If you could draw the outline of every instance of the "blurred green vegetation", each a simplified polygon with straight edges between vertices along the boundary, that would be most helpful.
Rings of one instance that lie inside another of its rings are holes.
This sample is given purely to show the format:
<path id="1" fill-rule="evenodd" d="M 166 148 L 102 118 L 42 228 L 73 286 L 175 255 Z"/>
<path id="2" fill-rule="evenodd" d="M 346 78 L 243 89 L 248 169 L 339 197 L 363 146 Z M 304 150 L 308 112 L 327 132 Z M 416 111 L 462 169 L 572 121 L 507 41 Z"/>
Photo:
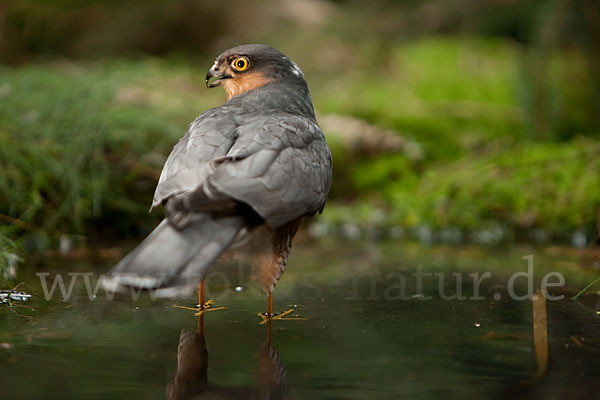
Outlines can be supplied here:
<path id="1" fill-rule="evenodd" d="M 146 233 L 161 218 L 161 212 L 146 214 L 163 161 L 190 121 L 203 111 L 224 101 L 223 92 L 204 90 L 203 77 L 212 60 L 222 49 L 244 42 L 264 42 L 281 49 L 301 65 L 306 73 L 320 120 L 330 115 L 349 116 L 418 146 L 418 153 L 383 146 L 377 152 L 350 145 L 343 126 L 323 124 L 334 154 L 334 184 L 327 210 L 318 221 L 327 231 L 409 235 L 428 241 L 499 243 L 516 239 L 555 240 L 584 244 L 594 240 L 600 193 L 598 161 L 600 128 L 600 7 L 592 1 L 469 2 L 463 0 L 411 2 L 375 1 L 368 12 L 356 1 L 271 1 L 223 3 L 186 1 L 168 3 L 155 0 L 140 8 L 138 2 L 20 0 L 0 5 L 0 61 L 0 167 L 0 266 L 10 264 L 16 255 L 58 247 L 60 236 L 93 244 Z"/>
<path id="2" fill-rule="evenodd" d="M 335 165 L 345 166 L 334 185 L 334 193 L 340 197 L 349 190 L 363 207 L 356 207 L 356 201 L 346 207 L 326 213 L 323 219 L 339 224 L 355 219 L 363 230 L 374 224 L 438 230 L 453 229 L 468 234 L 483 230 L 500 229 L 503 241 L 527 238 L 536 230 L 546 240 L 570 241 L 573 232 L 579 232 L 589 239 L 596 235 L 596 211 L 600 206 L 598 129 L 578 131 L 575 125 L 564 131 L 571 115 L 577 114 L 584 105 L 566 100 L 559 110 L 565 117 L 548 133 L 541 133 L 533 120 L 537 111 L 530 103 L 530 95 L 522 83 L 528 78 L 525 66 L 527 58 L 520 46 L 505 40 L 462 38 L 430 38 L 397 47 L 388 60 L 384 80 L 372 77 L 385 74 L 374 65 L 368 69 L 375 72 L 330 89 L 318 104 L 322 111 L 350 113 L 414 139 L 424 147 L 424 160 L 411 161 L 402 154 L 383 154 L 355 159 L 343 151 L 334 151 Z M 569 54 L 554 54 L 554 73 L 548 86 L 562 88 L 552 101 L 578 96 L 588 82 L 559 71 L 586 69 L 583 58 Z"/>
<path id="3" fill-rule="evenodd" d="M 154 223 L 147 214 L 154 187 L 166 155 L 192 118 L 208 106 L 196 100 L 204 82 L 195 77 L 191 66 L 147 59 L 139 62 L 115 61 L 87 65 L 63 64 L 30 66 L 18 69 L 3 68 L 0 72 L 0 94 L 4 107 L 0 108 L 0 165 L 4 178 L 0 183 L 0 192 L 4 200 L 1 213 L 6 222 L 15 222 L 1 227 L 4 234 L 27 232 L 32 239 L 28 245 L 43 249 L 56 245 L 51 240 L 59 235 L 80 234 L 109 238 L 147 229 Z"/>

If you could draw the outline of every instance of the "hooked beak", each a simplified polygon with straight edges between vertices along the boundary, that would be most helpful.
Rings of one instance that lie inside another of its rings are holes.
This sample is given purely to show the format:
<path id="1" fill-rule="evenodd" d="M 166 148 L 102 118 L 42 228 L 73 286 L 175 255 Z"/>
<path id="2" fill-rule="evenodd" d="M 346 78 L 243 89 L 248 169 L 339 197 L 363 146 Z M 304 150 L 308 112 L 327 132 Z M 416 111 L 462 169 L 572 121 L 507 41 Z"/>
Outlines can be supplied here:
<path id="1" fill-rule="evenodd" d="M 226 74 L 224 74 L 217 70 L 214 65 L 213 65 L 207 74 L 205 80 L 207 88 L 213 88 L 219 86 L 223 80 L 229 79 L 233 78 L 233 76 Z M 213 82 L 209 82 L 212 78 L 216 78 Z"/>

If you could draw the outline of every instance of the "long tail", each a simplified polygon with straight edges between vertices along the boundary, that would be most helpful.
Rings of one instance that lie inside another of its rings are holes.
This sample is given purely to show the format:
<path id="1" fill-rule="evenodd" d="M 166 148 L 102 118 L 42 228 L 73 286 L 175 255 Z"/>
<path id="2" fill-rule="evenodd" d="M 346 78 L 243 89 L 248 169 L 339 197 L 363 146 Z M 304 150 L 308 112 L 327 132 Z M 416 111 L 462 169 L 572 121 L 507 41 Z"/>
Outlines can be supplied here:
<path id="1" fill-rule="evenodd" d="M 199 215 L 183 229 L 178 229 L 164 220 L 155 229 L 142 243 L 116 265 L 104 279 L 103 284 L 107 290 L 123 292 L 130 288 L 139 288 L 149 290 L 159 297 L 172 297 L 189 292 L 199 281 L 204 275 L 207 269 L 230 244 L 244 225 L 244 220 L 238 216 L 214 219 L 207 215 Z"/>

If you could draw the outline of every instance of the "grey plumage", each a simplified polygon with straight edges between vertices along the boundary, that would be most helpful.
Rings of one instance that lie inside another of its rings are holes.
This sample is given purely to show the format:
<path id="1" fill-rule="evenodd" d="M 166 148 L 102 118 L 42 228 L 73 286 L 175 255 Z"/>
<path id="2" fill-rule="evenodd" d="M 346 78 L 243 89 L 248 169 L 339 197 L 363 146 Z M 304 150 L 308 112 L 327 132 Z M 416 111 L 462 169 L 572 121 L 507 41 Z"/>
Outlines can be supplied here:
<path id="1" fill-rule="evenodd" d="M 157 289 L 159 295 L 169 296 L 196 284 L 211 263 L 234 242 L 239 243 L 259 225 L 264 224 L 273 232 L 290 232 L 291 237 L 278 239 L 281 244 L 292 239 L 301 218 L 323 210 L 331 182 L 331 156 L 322 132 L 316 121 L 307 85 L 296 65 L 280 53 L 265 46 L 251 45 L 232 49 L 225 53 L 247 55 L 268 80 L 266 84 L 235 96 L 221 106 L 207 111 L 198 117 L 172 151 L 162 171 L 151 206 L 164 205 L 168 216 L 147 239 L 113 269 L 113 279 L 106 282 L 115 291 L 130 286 Z M 287 260 L 287 252 L 284 260 L 279 261 L 281 270 Z M 278 229 L 293 223 L 294 229 Z"/>
<path id="2" fill-rule="evenodd" d="M 234 239 L 244 224 L 242 217 L 236 216 L 214 219 L 209 214 L 197 214 L 194 219 L 180 229 L 169 223 L 167 219 L 163 220 L 155 230 L 135 249 L 116 265 L 111 272 L 112 278 L 104 281 L 104 286 L 113 291 L 122 291 L 127 287 L 132 287 L 153 290 L 158 297 L 174 297 L 181 294 L 185 294 L 202 278 L 203 272 L 223 251 Z"/>

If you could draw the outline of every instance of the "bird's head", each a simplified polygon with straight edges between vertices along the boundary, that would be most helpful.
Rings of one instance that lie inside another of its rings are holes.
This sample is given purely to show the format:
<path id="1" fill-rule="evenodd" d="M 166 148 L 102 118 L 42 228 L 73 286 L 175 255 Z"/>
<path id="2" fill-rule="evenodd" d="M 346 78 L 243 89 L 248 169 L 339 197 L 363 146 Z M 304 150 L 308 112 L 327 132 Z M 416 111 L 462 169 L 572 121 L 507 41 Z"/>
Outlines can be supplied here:
<path id="1" fill-rule="evenodd" d="M 234 47 L 219 55 L 206 75 L 206 84 L 208 88 L 221 86 L 225 89 L 228 99 L 275 81 L 288 79 L 305 84 L 303 73 L 295 63 L 278 51 L 268 46 L 257 44 L 252 44 Z"/>

